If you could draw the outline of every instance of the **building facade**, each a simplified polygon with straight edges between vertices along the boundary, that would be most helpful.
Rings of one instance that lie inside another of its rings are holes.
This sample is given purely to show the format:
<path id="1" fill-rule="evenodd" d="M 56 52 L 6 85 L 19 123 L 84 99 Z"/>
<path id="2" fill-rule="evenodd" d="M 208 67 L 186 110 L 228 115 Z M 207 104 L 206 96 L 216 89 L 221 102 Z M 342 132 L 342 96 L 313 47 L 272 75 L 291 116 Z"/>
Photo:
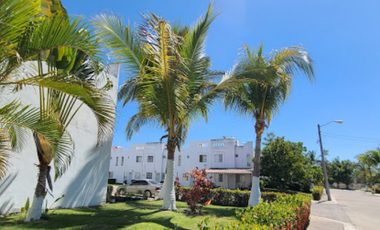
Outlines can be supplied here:
<path id="1" fill-rule="evenodd" d="M 189 147 L 181 148 L 181 153 L 177 150 L 175 154 L 175 175 L 183 186 L 192 186 L 192 181 L 188 172 L 198 167 L 200 169 L 206 169 L 207 174 L 212 177 L 212 180 L 217 187 L 223 187 L 231 189 L 235 189 L 239 188 L 244 189 L 250 188 L 251 184 L 252 170 L 253 146 L 253 142 L 248 142 L 241 146 L 235 138 L 218 139 L 191 141 Z M 115 179 L 117 183 L 125 182 L 130 183 L 134 179 L 141 179 L 143 178 L 155 180 L 159 182 L 164 180 L 166 165 L 167 151 L 164 143 L 154 143 L 132 144 L 129 151 L 124 148 L 119 146 L 113 146 L 111 153 L 109 179 Z"/>

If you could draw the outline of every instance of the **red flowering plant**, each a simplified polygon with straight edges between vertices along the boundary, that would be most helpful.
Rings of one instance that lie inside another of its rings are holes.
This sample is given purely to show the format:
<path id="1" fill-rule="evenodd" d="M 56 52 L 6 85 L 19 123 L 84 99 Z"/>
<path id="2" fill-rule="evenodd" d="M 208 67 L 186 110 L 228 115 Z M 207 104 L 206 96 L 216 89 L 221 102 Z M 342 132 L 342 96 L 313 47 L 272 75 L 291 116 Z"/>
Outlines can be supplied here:
<path id="1" fill-rule="evenodd" d="M 204 205 L 210 204 L 210 203 L 212 199 L 211 193 L 211 189 L 215 186 L 214 185 L 211 181 L 212 177 L 207 178 L 206 170 L 204 169 L 199 169 L 197 166 L 196 169 L 186 173 L 189 173 L 192 179 L 193 185 L 188 191 L 180 191 L 184 193 L 185 200 L 189 206 L 190 209 L 192 214 L 196 214 L 198 209 L 198 213 L 200 214 L 202 213 L 202 209 Z"/>

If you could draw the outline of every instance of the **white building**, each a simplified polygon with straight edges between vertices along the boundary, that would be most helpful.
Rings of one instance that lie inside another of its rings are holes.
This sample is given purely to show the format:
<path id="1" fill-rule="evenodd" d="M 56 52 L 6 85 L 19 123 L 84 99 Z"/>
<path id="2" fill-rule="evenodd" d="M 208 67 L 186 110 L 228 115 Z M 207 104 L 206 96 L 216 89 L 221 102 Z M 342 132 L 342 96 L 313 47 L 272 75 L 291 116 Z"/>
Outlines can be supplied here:
<path id="1" fill-rule="evenodd" d="M 46 195 L 45 199 L 49 206 L 67 208 L 98 205 L 105 203 L 109 165 L 109 161 L 112 144 L 112 135 L 108 141 L 97 147 L 97 122 L 89 108 L 83 106 L 78 112 L 70 124 L 68 129 L 75 143 L 75 153 L 70 166 L 67 171 L 63 176 L 53 183 L 53 192 Z M 15 152 L 11 154 L 7 176 L 0 181 L 0 214 L 6 214 L 20 211 L 21 207 L 24 207 L 28 197 L 32 203 L 38 176 L 38 169 L 36 166 L 39 162 L 37 157 L 36 150 L 32 135 L 30 135 L 28 142 L 21 152 Z M 15 96 L 19 96 L 24 105 L 31 104 L 38 107 L 38 89 L 27 87 L 21 91 L 3 99 L 0 104 L 13 100 Z M 101 74 L 113 81 L 113 86 L 108 93 L 116 104 L 119 70 L 119 64 L 110 64 L 108 69 Z M 65 194 L 64 198 L 55 203 L 54 200 Z M 54 178 L 54 169 L 52 168 L 50 177 Z"/>
<path id="2" fill-rule="evenodd" d="M 249 188 L 251 184 L 252 170 L 253 142 L 248 142 L 243 145 L 239 145 L 239 142 L 233 138 L 224 138 L 222 139 L 217 139 L 194 141 L 190 141 L 190 147 L 181 148 L 181 152 L 176 151 L 175 156 L 175 175 L 183 186 L 191 186 L 191 180 L 190 176 L 187 172 L 193 170 L 197 167 L 200 169 L 206 169 L 208 176 L 212 176 L 212 182 L 217 186 L 233 189 L 242 188 Z M 166 164 L 167 151 L 164 143 L 154 143 L 132 144 L 130 151 L 118 146 L 112 147 L 111 156 L 109 178 L 115 179 L 117 183 L 121 183 L 126 180 L 128 184 L 134 179 L 139 179 L 144 178 L 149 179 L 153 179 L 159 182 L 164 179 Z"/>

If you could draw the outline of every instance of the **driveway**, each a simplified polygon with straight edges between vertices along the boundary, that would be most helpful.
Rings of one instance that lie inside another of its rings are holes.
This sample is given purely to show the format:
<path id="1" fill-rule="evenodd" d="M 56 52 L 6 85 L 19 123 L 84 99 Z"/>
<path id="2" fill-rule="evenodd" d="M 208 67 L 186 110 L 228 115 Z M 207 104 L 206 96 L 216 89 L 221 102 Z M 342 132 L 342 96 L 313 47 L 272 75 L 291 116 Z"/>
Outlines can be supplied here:
<path id="1" fill-rule="evenodd" d="M 380 196 L 356 190 L 352 191 L 348 190 L 340 190 L 332 189 L 331 193 L 335 199 L 342 209 L 350 219 L 353 225 L 359 230 L 380 230 Z"/>

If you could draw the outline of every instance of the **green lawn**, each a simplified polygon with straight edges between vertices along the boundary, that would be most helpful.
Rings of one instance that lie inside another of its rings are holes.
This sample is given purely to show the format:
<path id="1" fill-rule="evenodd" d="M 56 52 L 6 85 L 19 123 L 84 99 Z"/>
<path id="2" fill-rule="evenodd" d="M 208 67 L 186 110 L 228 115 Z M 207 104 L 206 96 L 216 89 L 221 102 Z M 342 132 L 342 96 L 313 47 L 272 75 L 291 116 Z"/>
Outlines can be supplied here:
<path id="1" fill-rule="evenodd" d="M 4 217 L 0 217 L 0 229 L 4 230 L 37 229 L 129 229 L 147 229 L 151 230 L 168 229 L 196 229 L 198 221 L 202 220 L 206 216 L 210 216 L 210 225 L 213 226 L 217 222 L 223 224 L 236 220 L 235 215 L 236 208 L 232 207 L 216 206 L 210 205 L 203 208 L 205 216 L 188 216 L 184 212 L 180 212 L 159 211 L 162 205 L 162 201 L 134 201 L 125 203 L 109 204 L 103 206 L 69 209 L 51 210 L 47 216 L 43 220 L 27 224 L 23 223 L 24 217 L 21 213 Z M 187 208 L 186 203 L 181 202 L 177 202 L 177 209 Z"/>

